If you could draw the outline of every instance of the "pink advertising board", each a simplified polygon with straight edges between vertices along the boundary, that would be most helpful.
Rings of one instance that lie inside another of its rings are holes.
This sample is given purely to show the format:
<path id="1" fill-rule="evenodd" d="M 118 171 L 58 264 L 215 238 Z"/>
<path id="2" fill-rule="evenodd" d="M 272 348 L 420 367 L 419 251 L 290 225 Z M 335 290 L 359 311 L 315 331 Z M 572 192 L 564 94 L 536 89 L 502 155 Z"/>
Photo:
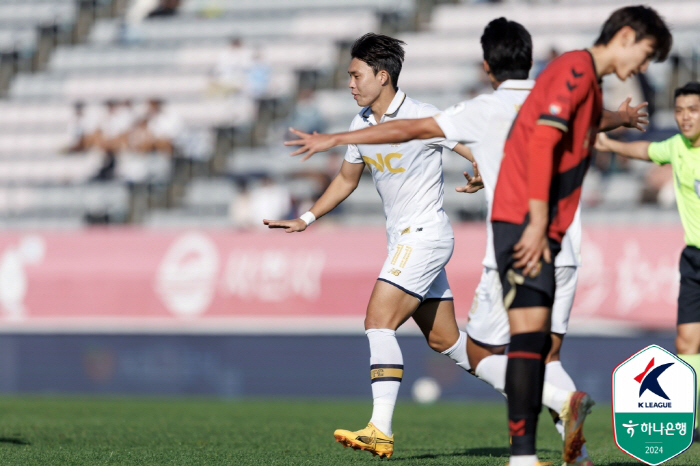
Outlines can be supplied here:
<path id="1" fill-rule="evenodd" d="M 381 227 L 353 228 L 325 227 L 320 223 L 302 234 L 287 234 L 280 231 L 238 232 L 222 230 L 198 230 L 90 229 L 73 232 L 5 232 L 0 235 L 0 329 L 4 332 L 175 332 L 246 333 L 361 333 L 365 308 L 375 279 L 386 255 L 385 234 Z M 670 329 L 675 325 L 679 254 L 683 247 L 681 227 L 627 226 L 584 227 L 579 287 L 570 326 L 572 332 L 598 333 L 617 332 L 632 328 Z M 484 224 L 455 226 L 456 248 L 448 269 L 460 323 L 465 323 L 480 273 L 485 241 Z"/>

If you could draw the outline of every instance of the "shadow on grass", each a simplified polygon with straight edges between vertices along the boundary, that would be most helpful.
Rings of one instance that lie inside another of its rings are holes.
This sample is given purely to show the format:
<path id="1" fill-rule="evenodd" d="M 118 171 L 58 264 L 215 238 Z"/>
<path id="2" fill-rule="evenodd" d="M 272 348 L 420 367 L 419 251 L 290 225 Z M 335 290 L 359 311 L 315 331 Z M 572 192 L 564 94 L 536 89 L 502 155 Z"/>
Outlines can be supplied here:
<path id="1" fill-rule="evenodd" d="M 31 443 L 21 438 L 11 437 L 0 437 L 0 444 L 4 444 L 25 445 L 31 445 Z"/>
<path id="2" fill-rule="evenodd" d="M 419 454 L 397 458 L 392 458 L 392 461 L 396 461 L 422 459 L 431 459 L 447 457 L 499 457 L 508 458 L 510 454 L 510 449 L 507 447 L 485 447 L 483 448 L 473 448 L 447 453 L 431 453 Z M 538 453 L 549 453 L 556 454 L 555 450 L 542 450 L 538 449 Z"/>

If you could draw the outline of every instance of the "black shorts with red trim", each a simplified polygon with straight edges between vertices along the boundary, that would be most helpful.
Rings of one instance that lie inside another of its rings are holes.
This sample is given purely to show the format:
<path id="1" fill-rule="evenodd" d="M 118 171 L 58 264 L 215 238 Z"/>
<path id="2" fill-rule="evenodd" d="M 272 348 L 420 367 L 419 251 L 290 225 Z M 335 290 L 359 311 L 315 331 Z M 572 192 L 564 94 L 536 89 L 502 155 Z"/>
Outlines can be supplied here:
<path id="1" fill-rule="evenodd" d="M 556 284 L 555 279 L 554 259 L 561 249 L 561 244 L 548 237 L 549 247 L 552 254 L 550 264 L 540 258 L 541 267 L 538 274 L 534 277 L 523 275 L 523 269 L 514 267 L 516 261 L 513 257 L 514 247 L 520 239 L 524 230 L 528 223 L 527 219 L 521 224 L 517 224 L 496 221 L 492 222 L 496 260 L 503 291 L 504 307 L 508 309 L 531 307 L 545 307 L 552 308 Z"/>
<path id="2" fill-rule="evenodd" d="M 678 313 L 677 324 L 693 323 L 700 322 L 700 249 L 688 245 L 682 252 L 680 260 L 680 271 L 681 277 L 678 301 Z"/>

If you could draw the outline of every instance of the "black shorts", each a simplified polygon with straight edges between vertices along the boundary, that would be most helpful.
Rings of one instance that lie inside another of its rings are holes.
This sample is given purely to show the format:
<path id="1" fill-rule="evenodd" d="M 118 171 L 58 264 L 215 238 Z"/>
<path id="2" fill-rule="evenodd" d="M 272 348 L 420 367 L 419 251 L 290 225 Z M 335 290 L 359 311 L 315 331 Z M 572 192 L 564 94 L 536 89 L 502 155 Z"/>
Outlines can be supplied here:
<path id="1" fill-rule="evenodd" d="M 680 271 L 681 277 L 678 301 L 678 316 L 677 323 L 679 324 L 700 322 L 700 249 L 688 245 L 682 252 L 680 260 Z"/>
<path id="2" fill-rule="evenodd" d="M 561 243 L 548 238 L 550 250 L 552 254 L 552 262 L 548 263 L 541 258 L 541 271 L 535 278 L 523 275 L 523 268 L 514 268 L 513 248 L 520 239 L 523 232 L 528 223 L 528 219 L 522 224 L 517 224 L 502 222 L 493 222 L 494 246 L 497 264 L 503 290 L 504 305 L 506 309 L 530 307 L 552 307 L 554 301 L 555 285 L 554 259 L 561 249 Z"/>

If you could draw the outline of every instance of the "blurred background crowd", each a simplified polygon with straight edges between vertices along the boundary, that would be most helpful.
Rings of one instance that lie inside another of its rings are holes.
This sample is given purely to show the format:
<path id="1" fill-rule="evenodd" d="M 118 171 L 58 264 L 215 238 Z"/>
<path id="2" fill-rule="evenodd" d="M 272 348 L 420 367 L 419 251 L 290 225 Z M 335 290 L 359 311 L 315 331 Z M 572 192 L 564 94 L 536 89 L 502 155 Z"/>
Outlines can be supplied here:
<path id="1" fill-rule="evenodd" d="M 411 96 L 443 108 L 490 90 L 481 66 L 480 33 L 493 17 L 504 16 L 522 23 L 532 32 L 536 59 L 531 78 L 561 52 L 591 45 L 602 20 L 620 0 L 466 2 L 439 0 L 3 0 L 0 11 L 0 228 L 79 228 L 88 224 L 125 223 L 147 226 L 260 228 L 262 218 L 291 218 L 306 210 L 332 179 L 342 162 L 343 150 L 317 155 L 304 164 L 289 157 L 283 141 L 290 139 L 289 126 L 305 131 L 345 131 L 358 109 L 346 86 L 350 44 L 363 33 L 374 30 L 406 40 L 406 60 L 398 85 Z M 689 80 L 698 80 L 700 43 L 696 14 L 700 1 L 672 0 L 653 5 L 674 27 L 674 47 L 671 59 L 624 83 L 613 77 L 604 81 L 605 106 L 613 110 L 629 95 L 635 104 L 647 100 L 652 119 L 645 138 L 662 139 L 676 131 L 670 102 L 673 89 Z M 583 201 L 589 220 L 677 220 L 670 168 L 626 161 L 609 154 L 596 154 L 593 170 L 584 187 Z M 469 167 L 455 154 L 444 155 L 446 188 L 445 208 L 454 222 L 484 219 L 485 207 L 482 194 L 464 196 L 451 189 L 463 183 L 461 172 Z M 368 173 L 355 193 L 329 217 L 343 224 L 381 224 L 385 219 Z M 614 136 L 625 139 L 639 138 L 641 133 L 625 129 Z"/>

